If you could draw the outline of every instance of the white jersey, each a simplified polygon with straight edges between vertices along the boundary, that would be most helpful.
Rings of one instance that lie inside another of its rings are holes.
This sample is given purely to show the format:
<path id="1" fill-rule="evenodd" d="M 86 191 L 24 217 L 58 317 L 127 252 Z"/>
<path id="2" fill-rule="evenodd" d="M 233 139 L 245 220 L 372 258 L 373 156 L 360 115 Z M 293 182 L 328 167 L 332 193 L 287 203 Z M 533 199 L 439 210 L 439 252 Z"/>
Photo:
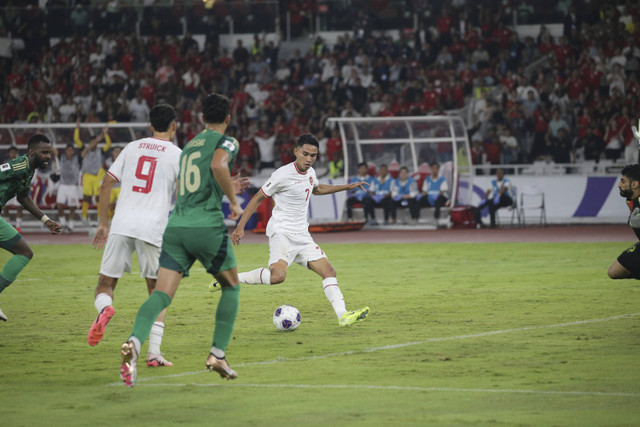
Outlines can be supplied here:
<path id="1" fill-rule="evenodd" d="M 157 246 L 161 246 L 163 233 L 168 221 L 169 214 L 173 206 L 172 201 L 179 172 L 179 162 L 181 150 L 170 141 L 149 137 L 129 143 L 122 151 L 107 173 L 122 185 L 109 233 L 133 237 Z"/>
<path id="2" fill-rule="evenodd" d="M 267 182 L 261 187 L 261 191 L 268 197 L 272 197 L 275 203 L 266 231 L 268 236 L 278 233 L 308 233 L 308 211 L 311 195 L 314 188 L 319 185 L 315 170 L 310 168 L 304 173 L 300 172 L 294 162 L 281 167 L 274 171 Z"/>

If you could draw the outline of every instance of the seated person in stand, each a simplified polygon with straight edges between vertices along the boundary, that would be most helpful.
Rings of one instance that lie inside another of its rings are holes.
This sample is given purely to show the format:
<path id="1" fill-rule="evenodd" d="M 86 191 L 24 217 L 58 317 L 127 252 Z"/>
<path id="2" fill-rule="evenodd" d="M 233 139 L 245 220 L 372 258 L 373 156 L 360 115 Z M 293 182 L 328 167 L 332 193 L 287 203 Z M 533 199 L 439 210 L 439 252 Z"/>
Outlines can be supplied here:
<path id="1" fill-rule="evenodd" d="M 491 188 L 486 191 L 484 202 L 474 209 L 474 212 L 476 223 L 483 227 L 484 227 L 481 220 L 481 212 L 483 208 L 488 207 L 490 215 L 491 228 L 496 228 L 496 223 L 495 216 L 497 210 L 503 207 L 511 206 L 513 202 L 511 190 L 511 181 L 504 176 L 504 170 L 500 168 L 496 170 L 496 178 L 491 181 Z"/>
<path id="2" fill-rule="evenodd" d="M 391 217 L 394 222 L 396 220 L 397 207 L 409 207 L 411 218 L 410 224 L 416 224 L 419 217 L 419 208 L 417 200 L 418 191 L 416 182 L 409 174 L 407 167 L 404 166 L 400 168 L 398 178 L 393 183 L 391 189 L 391 195 L 393 202 L 391 212 Z"/>
<path id="3" fill-rule="evenodd" d="M 435 207 L 434 217 L 437 221 L 440 217 L 440 211 L 442 206 L 448 205 L 449 201 L 448 194 L 448 184 L 444 176 L 439 176 L 439 164 L 434 162 L 431 166 L 431 175 L 427 176 L 423 182 L 421 194 L 419 198 L 419 207 Z"/>
<path id="4" fill-rule="evenodd" d="M 374 209 L 374 201 L 372 197 L 374 193 L 377 181 L 375 177 L 368 175 L 367 170 L 367 163 L 363 162 L 358 165 L 358 175 L 350 179 L 349 183 L 358 182 L 367 182 L 369 185 L 366 190 L 360 187 L 353 190 L 348 193 L 347 204 L 347 215 L 350 222 L 353 218 L 353 205 L 357 203 L 362 204 L 364 211 L 366 221 L 372 225 L 377 225 Z"/>
<path id="5" fill-rule="evenodd" d="M 384 215 L 384 223 L 385 225 L 389 224 L 389 217 L 394 203 L 391 197 L 391 187 L 394 180 L 389 174 L 387 164 L 381 164 L 379 168 L 379 178 L 376 179 L 375 188 L 375 194 L 372 196 L 375 203 L 374 207 L 382 207 Z M 395 223 L 395 217 L 391 219 L 391 224 Z"/>

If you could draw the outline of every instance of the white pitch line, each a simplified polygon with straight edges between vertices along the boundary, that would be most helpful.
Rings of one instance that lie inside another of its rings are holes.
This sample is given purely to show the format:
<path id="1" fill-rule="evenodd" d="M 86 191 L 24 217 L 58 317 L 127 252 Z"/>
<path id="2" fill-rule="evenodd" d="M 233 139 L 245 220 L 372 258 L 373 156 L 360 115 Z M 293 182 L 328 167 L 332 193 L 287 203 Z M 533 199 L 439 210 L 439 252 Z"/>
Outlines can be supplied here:
<path id="1" fill-rule="evenodd" d="M 396 386 L 362 385 L 341 385 L 323 384 L 319 385 L 305 384 L 243 384 L 215 383 L 199 384 L 183 383 L 179 384 L 171 383 L 157 383 L 153 384 L 144 384 L 144 386 L 177 387 L 191 386 L 200 387 L 232 387 L 255 388 L 285 388 L 308 389 L 348 389 L 409 391 L 428 392 L 455 392 L 478 393 L 495 393 L 520 394 L 591 396 L 620 397 L 640 397 L 639 393 L 610 392 L 590 391 L 556 391 L 534 390 L 512 389 L 469 389 L 459 388 Z"/>
<path id="2" fill-rule="evenodd" d="M 366 353 L 381 351 L 419 345 L 429 343 L 484 337 L 515 332 L 555 328 L 605 322 L 615 320 L 632 318 L 640 316 L 640 312 L 633 314 L 626 314 L 604 318 L 591 319 L 555 324 L 515 328 L 471 334 L 459 335 L 447 337 L 432 338 L 424 340 L 389 345 L 377 347 L 366 348 L 359 350 L 352 350 L 343 352 L 329 353 L 323 355 L 305 356 L 289 358 L 283 357 L 271 360 L 234 364 L 234 368 L 290 362 L 309 360 L 322 359 L 332 357 Z M 208 372 L 205 370 L 194 371 L 137 379 L 137 383 L 148 381 L 189 376 Z M 108 385 L 120 385 L 121 383 L 111 383 Z"/>

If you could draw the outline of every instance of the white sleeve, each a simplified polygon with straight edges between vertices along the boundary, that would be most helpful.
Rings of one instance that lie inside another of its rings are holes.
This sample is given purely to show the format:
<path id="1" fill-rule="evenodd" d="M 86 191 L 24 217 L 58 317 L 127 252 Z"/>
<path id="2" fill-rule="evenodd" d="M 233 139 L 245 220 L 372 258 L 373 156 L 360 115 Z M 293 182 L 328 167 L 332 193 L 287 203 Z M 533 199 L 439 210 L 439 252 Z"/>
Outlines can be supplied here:
<path id="1" fill-rule="evenodd" d="M 125 165 L 125 160 L 130 150 L 126 150 L 129 146 L 128 144 L 118 156 L 109 169 L 107 174 L 111 175 L 119 184 L 121 181 Z"/>
<path id="2" fill-rule="evenodd" d="M 261 190 L 267 197 L 271 197 L 279 191 L 282 182 L 281 175 L 277 169 L 272 174 L 268 180 L 262 185 Z"/>

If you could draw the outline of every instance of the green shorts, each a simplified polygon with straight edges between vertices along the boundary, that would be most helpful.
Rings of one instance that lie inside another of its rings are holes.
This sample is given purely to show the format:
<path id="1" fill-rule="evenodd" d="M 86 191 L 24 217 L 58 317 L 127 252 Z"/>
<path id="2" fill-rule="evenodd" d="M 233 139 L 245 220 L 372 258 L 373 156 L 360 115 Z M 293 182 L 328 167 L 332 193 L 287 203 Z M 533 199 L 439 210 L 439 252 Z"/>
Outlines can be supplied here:
<path id="1" fill-rule="evenodd" d="M 162 249 L 159 262 L 159 266 L 188 275 L 191 267 L 196 260 L 200 261 L 207 271 L 212 274 L 233 269 L 237 264 L 231 242 L 226 227 L 212 228 L 167 227 L 163 236 Z"/>
<path id="2" fill-rule="evenodd" d="M 13 227 L 2 218 L 0 218 L 0 247 L 10 251 L 22 237 L 20 233 Z"/>

